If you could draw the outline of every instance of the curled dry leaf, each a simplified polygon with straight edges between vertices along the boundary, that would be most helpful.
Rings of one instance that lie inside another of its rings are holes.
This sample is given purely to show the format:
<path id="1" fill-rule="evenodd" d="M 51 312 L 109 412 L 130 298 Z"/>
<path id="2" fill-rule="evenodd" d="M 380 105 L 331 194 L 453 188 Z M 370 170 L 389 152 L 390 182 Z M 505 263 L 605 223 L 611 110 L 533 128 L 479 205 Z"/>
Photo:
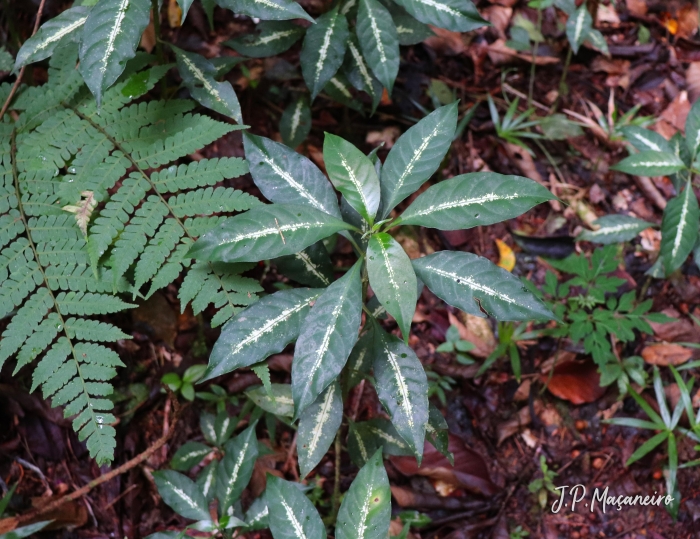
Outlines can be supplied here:
<path id="1" fill-rule="evenodd" d="M 646 363 L 659 366 L 680 365 L 686 362 L 692 357 L 693 353 L 690 349 L 677 344 L 667 343 L 650 344 L 642 350 L 641 354 Z"/>
<path id="2" fill-rule="evenodd" d="M 595 364 L 591 361 L 567 361 L 556 366 L 550 380 L 549 373 L 540 374 L 541 381 L 546 384 L 548 391 L 557 397 L 577 405 L 597 401 L 608 389 L 600 386 L 600 375 Z"/>
<path id="3" fill-rule="evenodd" d="M 452 467 L 446 457 L 430 444 L 425 443 L 422 463 L 419 468 L 414 457 L 410 456 L 399 457 L 395 456 L 390 457 L 391 463 L 403 474 L 407 476 L 420 475 L 465 489 L 471 492 L 488 496 L 495 494 L 499 491 L 499 487 L 492 482 L 485 462 L 481 455 L 467 447 L 463 440 L 454 434 L 449 434 L 448 450 L 453 453 L 455 465 Z"/>

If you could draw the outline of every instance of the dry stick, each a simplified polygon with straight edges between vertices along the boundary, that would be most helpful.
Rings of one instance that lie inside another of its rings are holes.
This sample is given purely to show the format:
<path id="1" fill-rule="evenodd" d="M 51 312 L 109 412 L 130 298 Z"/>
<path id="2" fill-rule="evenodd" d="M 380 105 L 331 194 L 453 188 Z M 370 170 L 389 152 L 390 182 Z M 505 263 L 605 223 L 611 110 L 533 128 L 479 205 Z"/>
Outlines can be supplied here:
<path id="1" fill-rule="evenodd" d="M 10 103 L 20 84 L 26 67 L 27 66 L 23 66 L 20 71 L 12 88 L 0 111 L 0 118 L 2 118 L 9 107 Z M 34 36 L 38 30 L 40 23 L 41 17 L 46 0 L 41 0 L 37 13 L 36 19 L 33 31 L 31 36 Z"/>
<path id="2" fill-rule="evenodd" d="M 115 469 L 98 477 L 83 487 L 76 491 L 60 498 L 36 510 L 17 517 L 12 517 L 15 521 L 17 526 L 31 521 L 42 515 L 54 510 L 68 502 L 73 501 L 87 494 L 94 488 L 130 470 L 146 460 L 159 449 L 164 446 L 174 431 L 174 428 L 185 406 L 178 405 L 177 401 L 173 401 L 174 407 L 173 417 L 168 431 L 164 434 L 152 445 L 143 452 Z"/>

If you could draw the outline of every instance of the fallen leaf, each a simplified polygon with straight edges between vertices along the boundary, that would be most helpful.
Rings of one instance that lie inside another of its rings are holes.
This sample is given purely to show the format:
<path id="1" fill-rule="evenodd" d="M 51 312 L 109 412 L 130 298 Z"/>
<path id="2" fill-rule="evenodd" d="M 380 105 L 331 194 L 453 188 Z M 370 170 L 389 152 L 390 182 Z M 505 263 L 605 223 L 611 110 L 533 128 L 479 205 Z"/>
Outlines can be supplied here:
<path id="1" fill-rule="evenodd" d="M 688 361 L 693 355 L 693 351 L 678 344 L 666 343 L 650 344 L 642 350 L 641 355 L 646 363 L 659 366 L 680 365 Z"/>
<path id="2" fill-rule="evenodd" d="M 151 53 L 154 48 L 156 44 L 156 38 L 152 14 L 151 15 L 151 20 L 141 36 L 140 45 L 146 52 Z"/>
<path id="3" fill-rule="evenodd" d="M 694 102 L 700 97 L 700 62 L 691 62 L 688 67 L 686 71 L 686 80 L 688 87 L 689 96 L 691 101 Z"/>
<path id="4" fill-rule="evenodd" d="M 508 420 L 497 425 L 496 431 L 497 433 L 497 445 L 499 445 L 508 438 L 516 433 L 526 426 L 529 425 L 532 419 L 529 406 L 525 406 L 518 411 L 515 415 Z M 535 400 L 533 404 L 533 409 L 536 415 L 542 411 L 542 406 L 541 401 Z"/>
<path id="5" fill-rule="evenodd" d="M 395 126 L 390 126 L 380 131 L 369 131 L 366 136 L 365 142 L 372 146 L 377 146 L 383 143 L 384 145 L 384 149 L 388 150 L 392 148 L 396 140 L 401 134 L 399 128 Z"/>
<path id="6" fill-rule="evenodd" d="M 178 4 L 177 0 L 169 0 L 167 12 L 169 25 L 172 28 L 177 28 L 181 26 L 182 10 Z"/>
<path id="7" fill-rule="evenodd" d="M 680 92 L 662 112 L 653 128 L 664 137 L 669 138 L 677 131 L 683 131 L 688 113 L 689 113 L 691 105 L 688 98 L 688 94 L 685 90 Z"/>
<path id="8" fill-rule="evenodd" d="M 576 405 L 593 402 L 599 399 L 608 389 L 600 386 L 600 376 L 597 370 L 597 366 L 591 361 L 569 361 L 557 364 L 550 380 L 549 373 L 540 374 L 541 381 L 546 384 L 549 392 L 561 399 L 569 401 Z"/>
<path id="9" fill-rule="evenodd" d="M 682 318 L 679 312 L 673 308 L 668 308 L 661 311 L 664 314 L 676 320 L 666 323 L 659 323 L 649 322 L 654 332 L 654 336 L 661 341 L 670 342 L 691 342 L 700 343 L 700 327 L 691 320 L 687 318 Z M 696 309 L 693 314 L 700 317 L 700 312 Z"/>
<path id="10" fill-rule="evenodd" d="M 482 495 L 489 496 L 496 494 L 500 488 L 491 481 L 486 463 L 480 454 L 468 448 L 463 440 L 454 434 L 449 434 L 448 448 L 454 455 L 454 468 L 449 462 L 446 457 L 426 441 L 421 465 L 419 468 L 415 458 L 411 456 L 393 456 L 388 459 L 400 472 L 408 477 L 419 475 L 454 485 Z"/>
<path id="11" fill-rule="evenodd" d="M 499 261 L 497 265 L 502 268 L 510 272 L 514 269 L 516 261 L 515 255 L 512 249 L 503 241 L 499 239 L 495 239 L 499 254 Z"/>
<path id="12" fill-rule="evenodd" d="M 675 34 L 676 36 L 688 39 L 694 34 L 695 34 L 698 28 L 698 10 L 690 5 L 685 5 L 680 10 L 677 17 L 677 30 Z"/>
<path id="13" fill-rule="evenodd" d="M 451 325 L 455 325 L 458 328 L 460 339 L 468 341 L 475 345 L 474 349 L 470 351 L 471 355 L 483 359 L 489 356 L 497 346 L 495 337 L 487 319 L 478 317 L 470 314 L 459 311 L 457 317 L 448 311 L 448 319 Z"/>
<path id="14" fill-rule="evenodd" d="M 488 21 L 489 21 L 498 32 L 500 37 L 505 38 L 505 33 L 511 20 L 513 13 L 513 8 L 499 5 L 492 5 L 481 11 L 481 15 Z"/>
<path id="15" fill-rule="evenodd" d="M 646 0 L 626 0 L 626 5 L 629 12 L 633 15 L 639 17 L 646 15 L 648 8 Z"/>
<path id="16" fill-rule="evenodd" d="M 432 26 L 429 27 L 436 34 L 425 39 L 423 43 L 436 52 L 448 56 L 456 56 L 467 52 L 467 47 L 463 38 L 463 34 Z"/>

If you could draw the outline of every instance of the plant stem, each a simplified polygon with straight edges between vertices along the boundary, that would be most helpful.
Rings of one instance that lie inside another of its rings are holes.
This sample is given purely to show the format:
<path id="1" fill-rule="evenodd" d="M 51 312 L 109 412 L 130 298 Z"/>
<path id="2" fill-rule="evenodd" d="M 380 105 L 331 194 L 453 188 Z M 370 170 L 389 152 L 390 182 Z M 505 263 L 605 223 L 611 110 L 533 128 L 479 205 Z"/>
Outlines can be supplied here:
<path id="1" fill-rule="evenodd" d="M 341 452 L 342 450 L 340 434 L 342 429 L 339 429 L 336 435 L 334 444 L 335 458 L 335 470 L 334 485 L 332 497 L 331 525 L 335 525 L 340 505 L 340 484 L 341 474 L 340 470 L 341 464 Z"/>
<path id="2" fill-rule="evenodd" d="M 529 88 L 528 92 L 527 107 L 528 109 L 531 105 L 532 99 L 534 92 L 534 84 L 536 69 L 536 64 L 537 52 L 539 44 L 539 40 L 534 40 L 532 48 L 532 62 L 530 72 Z M 542 9 L 538 7 L 537 12 L 537 26 L 538 38 L 541 34 L 542 18 Z"/>
<path id="3" fill-rule="evenodd" d="M 160 37 L 161 32 L 160 29 L 160 12 L 158 8 L 158 0 L 151 0 L 155 38 L 156 50 L 158 61 L 161 65 L 165 64 L 165 58 L 162 43 Z"/>
<path id="4" fill-rule="evenodd" d="M 561 77 L 559 82 L 558 89 L 558 95 L 556 100 L 552 108 L 553 111 L 556 107 L 562 95 L 568 94 L 568 89 L 566 84 L 566 80 L 570 63 L 572 57 L 573 51 L 571 47 L 569 47 L 567 53 Z"/>

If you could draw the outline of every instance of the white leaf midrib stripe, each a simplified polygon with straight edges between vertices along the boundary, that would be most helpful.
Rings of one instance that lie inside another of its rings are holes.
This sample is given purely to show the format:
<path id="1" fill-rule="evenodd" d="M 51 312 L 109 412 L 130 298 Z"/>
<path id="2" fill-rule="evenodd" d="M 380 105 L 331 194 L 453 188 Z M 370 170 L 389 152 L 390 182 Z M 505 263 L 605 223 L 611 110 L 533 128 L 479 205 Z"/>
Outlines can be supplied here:
<path id="1" fill-rule="evenodd" d="M 295 180 L 289 173 L 284 170 L 276 163 L 272 159 L 261 153 L 262 158 L 272 169 L 274 173 L 285 181 L 314 207 L 326 213 L 326 211 L 322 203 L 315 198 L 303 185 Z"/>
<path id="2" fill-rule="evenodd" d="M 499 292 L 492 288 L 474 281 L 471 276 L 464 276 L 451 272 L 446 271 L 431 265 L 429 265 L 425 268 L 434 272 L 442 277 L 453 280 L 458 284 L 463 284 L 473 289 L 494 297 L 511 304 L 516 304 L 515 300 L 506 294 Z"/>
<path id="3" fill-rule="evenodd" d="M 49 36 L 46 40 L 42 42 L 35 48 L 35 52 L 41 50 L 42 50 L 52 43 L 59 40 L 71 32 L 75 29 L 84 24 L 87 19 L 87 16 L 84 16 L 65 27 L 60 29 L 55 33 Z"/>
<path id="4" fill-rule="evenodd" d="M 327 56 L 330 45 L 331 40 L 337 20 L 337 13 L 332 19 L 325 34 L 323 39 L 322 46 L 319 52 L 319 58 L 316 64 L 316 71 L 314 80 L 314 84 L 317 84 L 320 78 L 321 72 Z"/>
<path id="5" fill-rule="evenodd" d="M 326 223 L 320 221 L 306 222 L 286 224 L 278 226 L 265 228 L 246 233 L 240 234 L 223 243 L 232 243 L 244 240 L 253 239 L 257 239 L 265 236 L 274 235 L 279 235 L 280 232 L 293 232 L 302 229 L 308 229 L 315 226 L 322 226 Z"/>
<path id="6" fill-rule="evenodd" d="M 202 71 L 186 56 L 182 54 L 182 58 L 186 65 L 194 75 L 196 79 L 200 81 L 209 94 L 213 96 L 217 101 L 223 104 L 228 108 L 228 106 L 221 97 L 218 91 L 213 86 Z"/>
<path id="7" fill-rule="evenodd" d="M 411 218 L 424 215 L 428 215 L 435 212 L 450 209 L 491 202 L 503 200 L 512 200 L 521 198 L 518 194 L 510 195 L 498 195 L 494 193 L 490 193 L 488 194 L 474 198 L 469 198 L 436 204 L 430 206 L 424 210 L 420 210 L 406 218 Z"/>
<path id="8" fill-rule="evenodd" d="M 383 346 L 388 357 L 390 365 L 394 373 L 394 375 L 402 401 L 399 406 L 403 409 L 408 423 L 411 430 L 413 430 L 414 426 L 412 404 L 409 398 L 410 394 L 404 377 L 401 371 L 396 355 L 387 347 L 385 342 Z"/>
<path id="9" fill-rule="evenodd" d="M 344 156 L 339 153 L 340 160 L 343 167 L 346 171 L 349 177 L 350 181 L 353 185 L 359 195 L 363 205 L 367 213 L 369 214 L 369 206 L 367 202 L 363 187 L 360 182 L 357 178 L 352 168 L 346 160 Z"/>
<path id="10" fill-rule="evenodd" d="M 327 389 L 321 408 L 315 419 L 315 426 L 312 432 L 313 432 L 312 438 L 309 443 L 309 453 L 313 454 L 321 438 L 323 427 L 330 418 L 330 413 L 334 399 L 334 392 L 332 386 Z"/>
<path id="11" fill-rule="evenodd" d="M 422 141 L 421 145 L 417 148 L 403 172 L 397 181 L 394 192 L 398 194 L 408 176 L 412 171 L 416 163 L 422 156 L 425 151 L 432 140 L 437 134 L 441 125 L 440 121 L 435 127 L 431 133 Z"/>
<path id="12" fill-rule="evenodd" d="M 680 220 L 674 241 L 671 257 L 675 258 L 680 248 L 684 230 L 687 224 L 687 216 L 689 209 L 690 199 L 689 194 L 692 190 L 692 189 L 689 183 L 685 188 L 685 197 L 682 203 Z"/>
<path id="13" fill-rule="evenodd" d="M 366 7 L 367 11 L 367 15 L 370 21 L 371 30 L 376 42 L 378 51 L 380 56 L 380 61 L 382 64 L 386 64 L 387 60 L 381 36 L 381 32 L 377 24 L 376 18 L 369 3 L 370 2 L 365 2 Z"/>
<path id="14" fill-rule="evenodd" d="M 280 500 L 285 510 L 288 519 L 292 525 L 293 528 L 296 535 L 299 539 L 306 539 L 306 536 L 303 530 L 302 524 L 298 521 L 294 512 L 288 503 L 283 499 Z"/>
<path id="15" fill-rule="evenodd" d="M 348 46 L 364 81 L 368 92 L 371 92 L 371 95 L 374 96 L 374 90 L 372 82 L 372 78 L 369 72 L 362 56 L 360 52 L 353 42 L 349 40 Z"/>
<path id="16" fill-rule="evenodd" d="M 320 271 L 317 265 L 313 262 L 308 254 L 304 251 L 300 251 L 294 255 L 297 259 L 301 261 L 305 268 L 313 275 L 318 278 L 321 282 L 327 286 L 330 284 L 330 280 L 324 275 Z"/>
<path id="17" fill-rule="evenodd" d="M 126 14 L 130 1 L 131 0 L 121 0 L 121 3 L 118 8 L 115 23 L 111 30 L 107 42 L 107 46 L 100 70 L 101 74 L 104 75 L 106 71 L 109 58 L 115 49 L 114 44 L 118 35 L 121 31 L 121 27 Z"/>

